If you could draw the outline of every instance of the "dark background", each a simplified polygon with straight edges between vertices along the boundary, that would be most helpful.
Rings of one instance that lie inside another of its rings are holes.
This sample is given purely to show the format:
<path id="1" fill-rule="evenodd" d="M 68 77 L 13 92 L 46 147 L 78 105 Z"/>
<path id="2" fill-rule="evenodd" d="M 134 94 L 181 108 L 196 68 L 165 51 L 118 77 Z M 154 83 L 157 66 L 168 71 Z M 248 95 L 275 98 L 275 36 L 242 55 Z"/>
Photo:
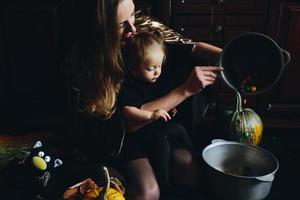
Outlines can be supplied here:
<path id="1" fill-rule="evenodd" d="M 273 187 L 268 199 L 296 199 L 299 174 L 299 153 L 300 97 L 298 79 L 300 72 L 300 2 L 289 0 L 249 0 L 245 1 L 233 0 L 187 0 L 183 1 L 179 0 L 135 0 L 137 9 L 139 9 L 184 35 L 194 40 L 209 42 L 221 47 L 237 34 L 249 31 L 254 31 L 266 34 L 273 38 L 280 46 L 291 54 L 291 62 L 286 68 L 280 81 L 272 90 L 257 96 L 244 97 L 247 101 L 246 106 L 253 108 L 263 119 L 265 130 L 261 145 L 273 153 L 278 158 L 280 165 Z M 68 103 L 65 98 L 65 89 L 62 81 L 61 70 L 61 62 L 69 46 L 76 38 L 84 36 L 89 24 L 85 24 L 83 19 L 90 16 L 86 8 L 81 6 L 79 0 L 46 0 L 42 1 L 34 0 L 1 0 L 0 5 L 0 125 L 1 135 L 18 133 L 22 134 L 38 130 L 41 135 L 44 131 L 61 125 Z M 232 106 L 234 100 L 232 91 L 220 80 L 211 88 L 206 97 L 210 100 L 209 108 L 206 116 L 202 118 L 202 112 L 196 113 L 201 121 L 197 121 L 194 127 L 189 120 L 185 120 L 186 125 L 193 130 L 194 141 L 198 144 L 199 151 L 213 139 L 217 137 L 226 139 L 227 135 L 218 128 L 215 122 L 218 112 L 228 106 Z M 193 100 L 189 99 L 182 107 L 185 112 L 184 118 L 195 112 Z M 178 83 L 184 79 L 178 75 L 180 71 L 173 72 L 177 75 Z M 171 61 L 178 64 L 175 58 Z M 186 68 L 183 74 L 187 75 Z M 209 64 L 206 60 L 203 64 Z"/>
<path id="2" fill-rule="evenodd" d="M 30 0 L 25 1 L 15 0 L 2 0 L 0 6 L 0 129 L 9 129 L 24 126 L 44 127 L 59 123 L 61 113 L 66 106 L 64 98 L 65 91 L 62 85 L 61 70 L 61 62 L 69 45 L 78 37 L 84 37 L 90 25 L 87 19 L 91 16 L 88 10 L 89 4 L 82 5 L 79 0 L 48 0 L 44 1 Z M 231 0 L 224 1 L 220 0 L 187 0 L 183 1 L 177 0 L 173 1 L 167 0 L 162 1 L 154 0 L 135 0 L 136 8 L 162 22 L 182 34 L 196 41 L 208 42 L 222 47 L 233 37 L 241 33 L 251 31 L 259 32 L 267 35 L 274 39 L 280 47 L 288 51 L 291 56 L 291 62 L 287 65 L 279 82 L 272 89 L 263 94 L 252 96 L 244 96 L 245 106 L 253 108 L 263 119 L 265 127 L 282 127 L 291 128 L 300 127 L 300 92 L 300 87 L 297 83 L 300 72 L 300 41 L 299 37 L 300 31 L 299 1 L 287 0 L 249 0 L 245 1 Z M 211 89 L 210 118 L 214 118 L 218 111 L 232 105 L 234 98 L 232 91 L 220 79 Z M 199 64 L 216 64 L 213 61 Z"/>

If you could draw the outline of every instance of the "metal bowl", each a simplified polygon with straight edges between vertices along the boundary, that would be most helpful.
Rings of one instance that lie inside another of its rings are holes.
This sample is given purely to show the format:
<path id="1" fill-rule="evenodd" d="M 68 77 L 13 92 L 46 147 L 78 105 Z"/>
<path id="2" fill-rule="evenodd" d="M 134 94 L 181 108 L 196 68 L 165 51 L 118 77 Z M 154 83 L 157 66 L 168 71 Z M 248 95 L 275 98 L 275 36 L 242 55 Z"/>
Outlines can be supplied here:
<path id="1" fill-rule="evenodd" d="M 203 149 L 202 156 L 207 166 L 209 183 L 213 193 L 220 199 L 241 200 L 260 200 L 265 198 L 269 194 L 273 180 L 274 180 L 275 174 L 278 169 L 279 165 L 278 161 L 274 155 L 267 151 L 257 146 L 221 140 L 214 140 L 211 144 Z"/>

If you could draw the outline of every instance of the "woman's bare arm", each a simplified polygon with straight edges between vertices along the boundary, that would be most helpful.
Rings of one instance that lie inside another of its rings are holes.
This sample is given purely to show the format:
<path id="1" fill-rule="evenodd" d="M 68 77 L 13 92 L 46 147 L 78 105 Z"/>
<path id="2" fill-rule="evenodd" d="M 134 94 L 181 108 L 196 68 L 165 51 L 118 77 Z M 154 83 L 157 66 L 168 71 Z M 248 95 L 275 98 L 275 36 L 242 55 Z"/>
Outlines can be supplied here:
<path id="1" fill-rule="evenodd" d="M 201 42 L 196 42 L 193 47 L 192 52 L 193 55 L 198 58 L 215 58 L 220 55 L 220 54 L 222 50 L 221 48 L 211 45 L 207 43 Z"/>

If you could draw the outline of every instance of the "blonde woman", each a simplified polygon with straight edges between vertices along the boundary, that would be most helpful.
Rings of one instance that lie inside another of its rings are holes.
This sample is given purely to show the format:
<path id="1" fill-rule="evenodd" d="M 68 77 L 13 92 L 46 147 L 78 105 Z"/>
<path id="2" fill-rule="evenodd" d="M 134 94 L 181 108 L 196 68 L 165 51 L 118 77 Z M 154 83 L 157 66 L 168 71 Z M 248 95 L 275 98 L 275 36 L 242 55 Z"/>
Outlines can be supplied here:
<path id="1" fill-rule="evenodd" d="M 83 1 L 79 1 L 84 5 L 89 4 L 90 12 L 86 12 L 91 16 L 90 21 L 86 21 L 86 24 L 91 24 L 90 28 L 84 29 L 89 34 L 85 34 L 84 41 L 70 52 L 69 58 L 65 64 L 66 80 L 68 86 L 74 90 L 78 94 L 76 98 L 76 111 L 71 115 L 72 122 L 68 127 L 68 145 L 72 152 L 76 152 L 76 158 L 89 162 L 102 163 L 113 166 L 122 171 L 128 182 L 126 195 L 128 199 L 149 199 L 154 200 L 160 198 L 160 192 L 155 175 L 151 166 L 147 159 L 137 159 L 124 165 L 122 164 L 114 165 L 118 160 L 117 156 L 120 152 L 124 134 L 124 130 L 120 114 L 117 108 L 117 98 L 121 84 L 124 78 L 124 69 L 120 51 L 122 44 L 135 33 L 134 20 L 135 22 L 134 11 L 135 7 L 132 0 L 103 0 Z M 184 83 L 167 94 L 155 100 L 142 105 L 142 109 L 153 111 L 159 109 L 169 111 L 189 97 L 199 92 L 208 85 L 213 84 L 216 78 L 215 72 L 220 69 L 213 66 L 206 66 L 204 67 L 194 67 L 188 78 Z M 203 43 L 197 43 L 194 48 L 194 53 L 209 54 L 218 54 L 221 50 L 213 46 Z"/>

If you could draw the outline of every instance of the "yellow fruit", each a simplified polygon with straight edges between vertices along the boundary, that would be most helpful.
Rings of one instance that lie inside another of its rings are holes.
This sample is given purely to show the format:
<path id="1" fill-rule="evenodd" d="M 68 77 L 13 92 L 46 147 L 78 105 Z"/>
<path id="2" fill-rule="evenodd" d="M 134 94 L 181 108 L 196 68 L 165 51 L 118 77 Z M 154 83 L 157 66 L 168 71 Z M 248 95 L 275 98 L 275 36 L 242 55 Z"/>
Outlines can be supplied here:
<path id="1" fill-rule="evenodd" d="M 125 200 L 124 196 L 119 192 L 112 188 L 109 188 L 107 195 L 107 200 Z"/>
<path id="2" fill-rule="evenodd" d="M 101 187 L 98 188 L 93 190 L 88 191 L 90 192 L 85 193 L 81 199 L 82 200 L 94 200 L 99 197 L 100 192 L 104 189 Z M 125 199 L 121 193 L 112 188 L 109 188 L 107 194 L 107 200 L 125 200 Z"/>
<path id="3" fill-rule="evenodd" d="M 254 129 L 254 136 L 255 136 L 254 140 L 254 144 L 259 144 L 261 139 L 263 130 L 263 126 L 262 123 L 258 123 L 258 125 L 257 123 Z"/>

